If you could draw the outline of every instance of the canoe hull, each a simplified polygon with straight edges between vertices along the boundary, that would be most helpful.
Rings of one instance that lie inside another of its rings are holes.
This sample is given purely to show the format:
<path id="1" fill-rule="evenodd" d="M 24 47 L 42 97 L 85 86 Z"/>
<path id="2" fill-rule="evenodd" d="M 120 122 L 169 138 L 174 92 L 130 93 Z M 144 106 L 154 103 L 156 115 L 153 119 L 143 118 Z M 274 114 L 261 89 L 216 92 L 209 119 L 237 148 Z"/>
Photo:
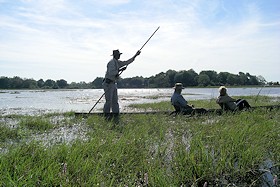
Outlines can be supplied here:
<path id="1" fill-rule="evenodd" d="M 160 114 L 169 115 L 176 114 L 176 112 L 174 111 L 146 111 L 142 112 L 140 111 L 138 112 L 122 112 L 118 114 L 110 113 L 105 115 L 104 113 L 100 112 L 85 113 L 81 112 L 75 112 L 75 115 L 78 116 L 83 116 L 94 115 L 105 116 L 126 115 L 141 115 L 156 114 Z M 267 106 L 254 106 L 249 110 L 259 109 L 257 108 L 262 108 L 270 110 L 275 109 L 279 109 L 280 107 L 280 105 L 269 105 Z M 224 112 L 222 109 L 206 109 L 208 110 L 204 113 L 206 114 L 210 113 L 221 114 Z"/>

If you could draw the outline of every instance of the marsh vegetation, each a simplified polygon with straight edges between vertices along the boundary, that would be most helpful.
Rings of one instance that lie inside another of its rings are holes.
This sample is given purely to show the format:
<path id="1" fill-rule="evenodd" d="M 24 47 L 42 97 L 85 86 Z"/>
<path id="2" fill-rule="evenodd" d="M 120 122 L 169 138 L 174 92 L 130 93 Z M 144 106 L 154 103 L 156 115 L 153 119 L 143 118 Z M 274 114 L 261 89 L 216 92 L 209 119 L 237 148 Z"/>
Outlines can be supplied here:
<path id="1" fill-rule="evenodd" d="M 256 110 L 218 115 L 190 116 L 171 116 L 158 114 L 144 115 L 121 115 L 118 121 L 109 121 L 98 115 L 93 115 L 86 118 L 77 117 L 72 113 L 57 113 L 34 116 L 11 115 L 0 116 L 0 186 L 7 186 L 192 186 L 199 186 L 203 185 L 212 186 L 270 186 L 280 174 L 280 147 L 279 143 L 280 133 L 280 111 L 276 109 L 271 110 L 261 109 Z M 129 106 L 147 110 L 173 110 L 169 102 L 165 102 Z M 252 105 L 279 104 L 280 97 L 273 98 L 260 96 L 256 102 L 254 97 L 245 97 Z M 198 107 L 213 108 L 218 106 L 212 101 L 206 100 L 202 101 L 189 101 Z"/>

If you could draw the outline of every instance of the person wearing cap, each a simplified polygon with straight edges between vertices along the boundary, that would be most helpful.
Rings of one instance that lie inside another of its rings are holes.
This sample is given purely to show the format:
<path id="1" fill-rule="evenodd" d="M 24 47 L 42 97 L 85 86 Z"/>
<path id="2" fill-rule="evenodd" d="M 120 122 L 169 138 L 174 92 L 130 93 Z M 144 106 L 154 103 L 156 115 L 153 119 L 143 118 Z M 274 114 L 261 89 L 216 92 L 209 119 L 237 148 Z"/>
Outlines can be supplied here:
<path id="1" fill-rule="evenodd" d="M 207 111 L 205 109 L 201 108 L 198 109 L 193 106 L 194 105 L 189 105 L 188 103 L 182 95 L 181 93 L 184 88 L 182 83 L 176 83 L 174 87 L 174 92 L 172 96 L 171 97 L 171 103 L 174 107 L 177 113 L 189 114 L 198 113 L 206 113 Z"/>
<path id="2" fill-rule="evenodd" d="M 219 96 L 217 98 L 216 103 L 220 105 L 222 109 L 227 110 L 233 111 L 238 110 L 248 109 L 251 108 L 250 104 L 244 99 L 237 99 L 237 100 L 231 97 L 227 94 L 227 88 L 225 86 L 221 86 L 219 89 Z"/>
<path id="3" fill-rule="evenodd" d="M 126 66 L 133 62 L 138 55 L 140 55 L 141 51 L 137 51 L 135 55 L 131 58 L 125 61 L 123 61 L 119 60 L 122 53 L 119 52 L 119 50 L 113 50 L 113 55 L 112 53 L 113 58 L 108 62 L 107 66 L 107 70 L 102 84 L 105 94 L 105 101 L 106 99 L 103 109 L 104 114 L 109 114 L 112 109 L 112 113 L 117 114 L 119 114 L 119 107 L 118 100 L 117 87 L 116 82 L 119 77 L 120 73 L 126 69 Z"/>

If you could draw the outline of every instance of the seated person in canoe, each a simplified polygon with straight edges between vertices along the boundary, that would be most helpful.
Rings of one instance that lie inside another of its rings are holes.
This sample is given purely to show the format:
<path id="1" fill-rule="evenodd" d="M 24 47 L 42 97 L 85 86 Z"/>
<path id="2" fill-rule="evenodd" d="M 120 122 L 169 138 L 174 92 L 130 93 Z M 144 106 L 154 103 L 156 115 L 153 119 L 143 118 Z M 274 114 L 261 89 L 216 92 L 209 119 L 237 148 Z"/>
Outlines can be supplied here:
<path id="1" fill-rule="evenodd" d="M 189 104 L 188 103 L 182 95 L 182 91 L 184 88 L 182 83 L 176 83 L 174 87 L 173 86 L 174 92 L 171 98 L 171 103 L 174 107 L 175 109 L 175 113 L 189 114 L 193 114 L 197 113 L 201 114 L 202 113 L 206 113 L 207 111 L 206 109 L 202 108 L 194 108 L 194 106 Z"/>
<path id="2" fill-rule="evenodd" d="M 216 103 L 220 105 L 223 110 L 226 110 L 233 111 L 247 109 L 251 108 L 250 104 L 244 99 L 237 99 L 237 100 L 231 97 L 227 94 L 227 88 L 225 86 L 221 86 L 219 89 L 219 96 L 217 98 Z"/>

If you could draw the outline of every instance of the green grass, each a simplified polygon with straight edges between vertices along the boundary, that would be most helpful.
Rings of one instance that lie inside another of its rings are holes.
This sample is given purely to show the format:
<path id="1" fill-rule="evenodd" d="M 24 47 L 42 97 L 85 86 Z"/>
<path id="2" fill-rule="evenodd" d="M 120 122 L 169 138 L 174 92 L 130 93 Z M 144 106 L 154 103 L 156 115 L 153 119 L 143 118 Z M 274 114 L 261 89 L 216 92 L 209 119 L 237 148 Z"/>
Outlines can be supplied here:
<path id="1" fill-rule="evenodd" d="M 19 133 L 18 129 L 12 129 L 0 123 L 0 142 L 2 143 L 10 139 L 14 139 L 14 140 L 18 138 L 20 136 Z"/>
<path id="2" fill-rule="evenodd" d="M 21 126 L 26 127 L 31 130 L 35 130 L 38 131 L 43 132 L 50 129 L 54 128 L 54 125 L 47 120 L 46 118 L 38 116 L 27 116 L 22 118 L 19 124 Z"/>
<path id="3" fill-rule="evenodd" d="M 2 148 L 8 150 L 0 152 L 0 186 L 143 186 L 147 185 L 152 186 L 201 186 L 206 182 L 211 186 L 259 186 L 262 181 L 261 175 L 267 170 L 264 174 L 280 175 L 280 147 L 279 143 L 280 133 L 280 111 L 276 109 L 269 111 L 262 109 L 251 111 L 219 115 L 197 116 L 189 117 L 185 116 L 149 115 L 121 115 L 119 121 L 108 121 L 100 116 L 91 116 L 87 118 L 75 118 L 72 113 L 37 116 L 14 116 L 18 121 L 17 128 L 11 129 L 5 129 L 1 135 L 8 134 L 1 140 Z M 71 128 L 79 123 L 82 129 L 87 129 L 87 139 L 77 138 L 74 142 L 55 143 L 50 146 L 46 146 L 40 141 L 29 139 L 25 136 L 21 141 L 10 144 L 8 142 L 15 140 L 23 134 L 49 134 L 59 128 Z M 168 110 L 168 103 L 163 102 L 139 106 L 143 107 Z M 275 104 L 277 100 L 260 96 L 259 101 L 265 104 Z M 192 101 L 198 108 L 212 102 L 206 101 Z M 271 166 L 263 164 L 269 161 Z"/>

